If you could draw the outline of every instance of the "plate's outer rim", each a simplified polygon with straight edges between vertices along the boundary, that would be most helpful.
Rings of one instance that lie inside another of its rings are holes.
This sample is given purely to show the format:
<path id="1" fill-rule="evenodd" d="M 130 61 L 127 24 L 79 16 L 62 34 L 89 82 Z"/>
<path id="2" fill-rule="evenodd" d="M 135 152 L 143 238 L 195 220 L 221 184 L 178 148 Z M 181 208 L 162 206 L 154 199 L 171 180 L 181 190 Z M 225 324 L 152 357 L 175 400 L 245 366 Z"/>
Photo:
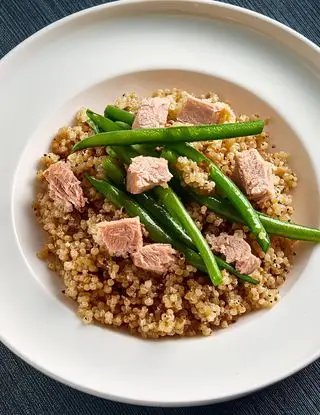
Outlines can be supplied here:
<path id="1" fill-rule="evenodd" d="M 26 362 L 36 369 L 59 382 L 81 391 L 95 396 L 120 402 L 138 405 L 157 406 L 165 407 L 174 406 L 194 406 L 222 402 L 238 398 L 259 390 L 280 381 L 302 369 L 320 357 L 320 350 L 297 364 L 294 368 L 264 383 L 247 390 L 244 390 L 236 394 L 223 396 L 221 399 L 209 399 L 193 401 L 187 401 L 175 402 L 136 400 L 119 395 L 98 392 L 92 389 L 62 378 L 58 375 L 33 362 L 32 358 L 30 358 L 10 344 L 10 341 L 0 333 L 0 341 L 14 353 Z M 166 4 L 175 3 L 180 7 L 179 12 L 185 14 L 181 6 L 183 3 L 204 4 L 221 9 L 232 10 L 245 17 L 251 17 L 262 21 L 281 30 L 283 34 L 290 35 L 294 41 L 298 41 L 303 45 L 310 48 L 320 56 L 320 47 L 293 29 L 273 19 L 254 11 L 221 2 L 208 0 L 162 0 L 161 2 Z M 34 41 L 49 32 L 55 30 L 73 20 L 101 9 L 125 7 L 129 5 L 148 3 L 160 3 L 160 0 L 119 0 L 112 3 L 108 3 L 91 7 L 75 13 L 56 21 L 36 32 L 15 47 L 4 56 L 0 61 L 0 67 L 22 50 Z M 195 6 L 194 11 L 196 15 L 197 8 Z M 238 25 L 242 22 L 236 22 Z"/>
<path id="2" fill-rule="evenodd" d="M 155 2 L 159 2 L 159 0 L 119 0 L 112 2 L 90 7 L 72 14 L 64 17 L 48 25 L 37 31 L 17 45 L 4 56 L 0 59 L 0 65 L 4 63 L 9 59 L 23 47 L 25 47 L 30 43 L 47 32 L 56 29 L 72 20 L 84 15 L 95 11 L 96 10 L 106 8 L 120 7 L 129 4 L 137 4 L 146 2 L 150 3 Z M 169 0 L 168 3 L 172 3 L 183 4 L 181 3 L 208 4 L 217 8 L 234 10 L 244 15 L 251 16 L 259 19 L 276 26 L 285 31 L 310 47 L 316 52 L 320 54 L 320 47 L 300 33 L 288 26 L 278 21 L 263 14 L 238 6 L 214 0 Z"/>

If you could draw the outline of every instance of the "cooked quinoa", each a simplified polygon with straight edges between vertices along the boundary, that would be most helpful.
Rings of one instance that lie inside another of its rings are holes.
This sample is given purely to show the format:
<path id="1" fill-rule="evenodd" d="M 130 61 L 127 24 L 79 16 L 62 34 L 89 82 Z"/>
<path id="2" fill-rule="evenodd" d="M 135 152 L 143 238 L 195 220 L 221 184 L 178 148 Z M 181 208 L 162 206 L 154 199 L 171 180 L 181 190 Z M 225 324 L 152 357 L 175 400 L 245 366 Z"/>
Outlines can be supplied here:
<path id="1" fill-rule="evenodd" d="M 176 335 L 181 336 L 209 335 L 219 328 L 226 328 L 240 317 L 252 311 L 273 306 L 279 299 L 279 288 L 284 282 L 291 267 L 294 254 L 292 241 L 278 237 L 272 238 L 270 250 L 264 254 L 253 237 L 245 226 L 229 223 L 204 207 L 193 202 L 186 207 L 203 234 L 225 232 L 242 236 L 250 244 L 253 253 L 261 258 L 261 267 L 251 275 L 260 282 L 256 285 L 242 282 L 226 271 L 222 271 L 223 284 L 217 287 L 212 286 L 209 280 L 180 256 L 171 271 L 163 276 L 148 272 L 134 266 L 130 258 L 110 257 L 103 246 L 97 242 L 96 231 L 98 223 L 127 217 L 125 210 L 117 208 L 99 195 L 86 180 L 85 175 L 89 174 L 98 178 L 104 178 L 102 162 L 106 154 L 105 148 L 88 149 L 70 155 L 72 145 L 91 134 L 85 111 L 81 109 L 78 113 L 72 126 L 61 128 L 52 140 L 50 152 L 42 156 L 36 176 L 37 182 L 37 194 L 33 207 L 39 223 L 47 233 L 47 240 L 37 256 L 47 262 L 49 268 L 62 278 L 65 288 L 62 293 L 76 304 L 78 314 L 84 323 L 98 322 L 102 325 L 120 327 L 132 333 L 148 338 L 157 338 Z M 193 145 L 215 162 L 227 176 L 232 177 L 235 163 L 235 156 L 238 151 L 256 148 L 264 159 L 272 163 L 276 193 L 272 200 L 259 205 L 259 209 L 269 215 L 286 221 L 291 219 L 293 212 L 291 190 L 297 186 L 297 177 L 288 165 L 289 155 L 283 152 L 269 152 L 269 136 L 265 133 L 258 136 L 199 143 Z M 63 213 L 49 197 L 47 184 L 42 172 L 54 162 L 68 159 L 73 172 L 80 181 L 88 202 L 82 214 L 74 209 L 71 213 Z M 177 166 L 181 171 L 187 184 L 196 187 L 205 193 L 215 192 L 215 184 L 209 180 L 207 172 L 191 161 L 180 156 Z M 186 92 L 177 89 L 156 91 L 153 96 L 170 97 L 169 119 L 174 121 Z M 115 104 L 122 108 L 135 113 L 142 100 L 134 92 L 120 97 Z M 228 105 L 222 122 L 233 121 L 234 113 Z M 217 102 L 220 98 L 212 92 L 200 97 Z M 236 119 L 242 122 L 254 117 L 239 114 Z M 143 229 L 146 242 L 148 237 L 147 231 Z"/>

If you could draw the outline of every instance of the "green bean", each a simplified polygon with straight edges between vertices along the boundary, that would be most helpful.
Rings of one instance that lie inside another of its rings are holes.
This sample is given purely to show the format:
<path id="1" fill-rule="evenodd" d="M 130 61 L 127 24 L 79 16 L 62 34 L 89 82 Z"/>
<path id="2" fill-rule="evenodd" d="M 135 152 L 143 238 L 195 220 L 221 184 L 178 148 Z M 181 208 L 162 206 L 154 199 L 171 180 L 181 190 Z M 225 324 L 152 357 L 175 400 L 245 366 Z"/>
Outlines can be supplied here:
<path id="1" fill-rule="evenodd" d="M 106 172 L 107 180 L 109 179 L 117 186 L 121 188 L 121 189 L 125 187 L 125 172 L 123 168 L 121 166 L 117 165 L 117 160 L 114 156 L 114 155 L 110 156 L 109 154 L 103 161 L 103 166 Z"/>
<path id="2" fill-rule="evenodd" d="M 150 144 L 158 145 L 166 143 L 183 142 L 208 141 L 245 136 L 255 135 L 262 132 L 264 125 L 262 120 L 239 123 L 217 124 L 210 125 L 190 126 L 180 126 L 168 128 L 157 128 L 111 131 L 97 134 L 86 138 L 76 143 L 72 150 L 73 152 L 87 148 L 98 147 L 102 146 L 115 145 Z"/>
<path id="3" fill-rule="evenodd" d="M 185 197 L 189 196 L 201 205 L 207 206 L 208 208 L 221 217 L 228 220 L 233 223 L 246 224 L 243 219 L 230 203 L 228 200 L 218 198 L 213 196 L 201 195 L 194 189 L 190 187 L 184 187 L 179 189 L 179 183 L 183 180 L 181 174 L 175 166 L 177 161 L 177 156 L 173 151 L 167 150 L 160 154 L 169 161 L 171 172 L 174 176 L 178 190 L 183 190 L 183 196 Z M 314 242 L 320 242 L 320 229 L 312 228 L 290 222 L 285 222 L 266 215 L 256 210 L 258 217 L 268 233 L 294 240 L 300 240 Z M 171 180 L 171 186 L 174 184 Z"/>
<path id="4" fill-rule="evenodd" d="M 129 112 L 123 110 L 112 105 L 108 105 L 105 109 L 104 112 L 104 116 L 114 121 L 121 121 L 130 125 L 132 125 L 133 121 L 134 121 L 135 115 Z"/>
<path id="5" fill-rule="evenodd" d="M 257 211 L 260 220 L 268 233 L 294 240 L 308 241 L 313 242 L 320 242 L 320 229 L 308 227 L 290 222 L 285 222 L 271 217 Z M 212 196 L 205 196 L 199 195 L 193 192 L 194 199 L 199 203 L 206 206 L 211 210 L 220 216 L 232 222 L 239 223 L 245 223 L 244 221 L 228 202 L 220 200 Z"/>
<path id="6" fill-rule="evenodd" d="M 121 130 L 120 126 L 112 121 L 88 109 L 87 109 L 86 113 L 89 118 L 100 130 L 105 131 L 112 131 Z M 97 134 L 89 137 L 94 137 L 100 134 Z"/>
<path id="7" fill-rule="evenodd" d="M 109 183 L 107 180 L 98 180 L 90 176 L 86 177 L 91 185 L 101 194 L 117 207 L 124 207 L 130 217 L 139 216 L 141 223 L 143 223 L 148 231 L 150 239 L 154 242 L 171 244 L 174 248 L 183 253 L 187 261 L 196 268 L 204 272 L 207 272 L 205 265 L 199 254 L 172 238 L 158 226 L 145 210 L 125 193 Z M 247 275 L 238 273 L 232 266 L 224 261 L 220 257 L 215 257 L 219 267 L 227 270 L 245 282 L 248 282 L 252 284 L 258 284 L 259 281 Z"/>
<path id="8" fill-rule="evenodd" d="M 171 188 L 156 187 L 152 190 L 160 202 L 169 212 L 173 217 L 178 218 L 199 252 L 207 268 L 210 279 L 214 285 L 218 285 L 222 283 L 222 278 L 214 256 L 207 242 L 179 198 Z"/>
<path id="9" fill-rule="evenodd" d="M 190 237 L 185 232 L 180 223 L 176 220 L 159 204 L 147 193 L 143 193 L 131 196 L 173 237 L 174 238 L 178 239 L 186 245 L 194 249 L 194 245 Z M 106 171 L 108 179 L 109 179 L 118 187 L 123 191 L 125 188 L 125 174 L 124 169 L 117 165 L 114 159 L 109 156 L 104 159 L 103 165 Z"/>
<path id="10" fill-rule="evenodd" d="M 243 219 L 250 230 L 255 236 L 263 251 L 266 253 L 270 245 L 270 240 L 266 231 L 258 215 L 248 200 L 236 185 L 225 175 L 222 172 L 214 163 L 203 154 L 188 144 L 184 143 L 178 143 L 168 146 L 182 156 L 185 156 L 198 163 L 205 162 L 209 169 L 209 177 L 215 182 L 218 189 L 222 191 L 240 214 Z"/>
<path id="11" fill-rule="evenodd" d="M 131 125 L 127 124 L 127 123 L 120 121 L 114 121 L 116 125 L 117 124 L 121 129 L 126 130 L 127 130 L 131 129 Z"/>
<path id="12" fill-rule="evenodd" d="M 90 120 L 96 127 L 100 131 L 108 132 L 115 131 L 122 129 L 130 129 L 131 126 L 120 121 L 112 121 L 99 114 L 95 113 L 90 110 L 87 110 L 87 114 Z M 158 157 L 160 155 L 154 149 L 154 145 L 141 145 L 138 144 L 131 147 L 137 151 L 137 156 L 140 154 L 147 154 L 150 156 Z"/>

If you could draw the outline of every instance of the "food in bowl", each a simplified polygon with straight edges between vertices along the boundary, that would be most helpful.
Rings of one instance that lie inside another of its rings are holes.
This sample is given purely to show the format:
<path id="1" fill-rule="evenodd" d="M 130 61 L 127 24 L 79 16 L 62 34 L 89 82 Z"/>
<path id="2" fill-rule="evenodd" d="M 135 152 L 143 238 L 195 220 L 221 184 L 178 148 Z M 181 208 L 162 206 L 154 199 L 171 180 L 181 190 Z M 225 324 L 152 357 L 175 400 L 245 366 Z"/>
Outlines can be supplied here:
<path id="1" fill-rule="evenodd" d="M 97 322 L 103 325 L 121 328 L 145 338 L 159 338 L 169 336 L 209 335 L 219 328 L 226 328 L 241 316 L 256 310 L 273 306 L 279 299 L 279 287 L 284 283 L 293 263 L 297 240 L 320 242 L 320 230 L 292 224 L 293 207 L 291 191 L 297 186 L 297 177 L 288 164 L 289 155 L 282 151 L 269 152 L 269 136 L 264 130 L 265 122 L 257 117 L 236 114 L 228 103 L 222 101 L 213 93 L 198 97 L 181 90 L 158 90 L 150 97 L 138 97 L 135 93 L 125 94 L 112 105 L 107 105 L 103 116 L 86 109 L 78 111 L 74 125 L 61 128 L 52 140 L 50 152 L 42 157 L 37 175 L 38 187 L 34 210 L 40 224 L 47 234 L 46 243 L 38 254 L 62 279 L 65 286 L 63 293 L 76 302 L 78 316 L 86 323 Z"/>

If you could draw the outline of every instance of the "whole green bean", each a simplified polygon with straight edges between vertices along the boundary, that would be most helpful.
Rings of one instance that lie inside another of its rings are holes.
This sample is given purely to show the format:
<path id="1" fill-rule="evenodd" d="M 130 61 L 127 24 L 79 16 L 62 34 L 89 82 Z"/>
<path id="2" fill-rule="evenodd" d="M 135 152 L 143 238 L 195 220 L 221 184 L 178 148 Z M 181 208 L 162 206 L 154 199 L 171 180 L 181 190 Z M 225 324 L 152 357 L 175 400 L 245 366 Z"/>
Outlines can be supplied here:
<path id="1" fill-rule="evenodd" d="M 108 105 L 105 109 L 104 112 L 104 116 L 114 121 L 121 121 L 130 125 L 132 125 L 133 121 L 134 121 L 135 115 L 131 113 L 112 105 Z"/>
<path id="2" fill-rule="evenodd" d="M 320 229 L 308 227 L 290 222 L 282 221 L 263 214 L 262 212 L 257 212 L 260 220 L 268 233 L 294 240 L 308 241 L 313 242 L 320 242 Z M 204 196 L 192 192 L 192 195 L 198 203 L 206 206 L 211 210 L 220 216 L 232 222 L 245 224 L 245 222 L 230 204 L 228 201 L 220 200 L 212 196 Z"/>
<path id="3" fill-rule="evenodd" d="M 222 283 L 222 278 L 214 256 L 210 247 L 196 224 L 187 211 L 179 198 L 171 188 L 156 187 L 152 190 L 159 200 L 172 216 L 179 219 L 184 228 L 187 232 L 200 254 L 207 268 L 210 279 L 214 285 L 218 285 Z"/>
<path id="4" fill-rule="evenodd" d="M 235 184 L 225 175 L 222 172 L 214 163 L 203 154 L 188 144 L 184 143 L 176 143 L 168 146 L 179 154 L 188 158 L 198 163 L 205 162 L 209 168 L 209 176 L 216 184 L 217 188 L 222 191 L 240 214 L 243 219 L 250 230 L 255 236 L 263 251 L 266 253 L 270 245 L 270 240 L 266 231 L 258 215 L 249 201 Z"/>
<path id="5" fill-rule="evenodd" d="M 162 243 L 170 243 L 174 248 L 183 253 L 187 261 L 196 268 L 204 272 L 207 272 L 205 265 L 200 255 L 191 249 L 186 247 L 181 243 L 172 238 L 158 226 L 145 210 L 140 207 L 139 204 L 132 199 L 125 193 L 118 189 L 107 181 L 103 180 L 98 180 L 88 175 L 87 179 L 95 189 L 117 207 L 124 207 L 128 214 L 132 217 L 139 216 L 140 220 L 146 227 L 149 233 L 150 238 L 155 242 Z M 216 257 L 217 262 L 220 268 L 227 270 L 242 280 L 254 284 L 258 284 L 259 281 L 247 275 L 240 274 L 229 264 L 224 261 L 220 258 Z"/>
<path id="6" fill-rule="evenodd" d="M 111 131 L 97 134 L 86 138 L 76 143 L 72 150 L 73 152 L 87 148 L 114 145 L 151 144 L 158 145 L 167 143 L 182 142 L 209 141 L 245 136 L 255 135 L 262 132 L 264 125 L 262 120 L 239 123 L 218 124 L 194 126 L 180 126 L 168 128 L 157 128 Z"/>
<path id="7" fill-rule="evenodd" d="M 320 242 L 320 229 L 312 228 L 290 222 L 287 222 L 276 219 L 266 215 L 256 210 L 258 217 L 268 233 L 294 240 L 300 240 L 314 242 Z M 181 185 L 179 190 L 183 190 L 184 196 L 189 196 L 201 205 L 204 205 L 221 217 L 226 219 L 233 223 L 246 224 L 243 219 L 230 203 L 227 199 L 220 199 L 214 196 L 201 195 L 194 189 L 190 187 L 181 187 Z M 167 150 L 162 153 L 163 157 L 167 159 L 170 165 L 170 170 L 179 183 L 183 180 L 182 176 L 176 167 L 174 167 L 177 161 L 177 156 L 172 150 Z"/>
<path id="8" fill-rule="evenodd" d="M 179 222 L 175 219 L 159 204 L 153 199 L 149 193 L 140 193 L 142 194 L 132 195 L 133 198 L 174 238 L 179 240 L 191 248 L 195 248 L 191 239 L 185 232 Z M 125 188 L 125 174 L 124 169 L 117 165 L 114 159 L 109 156 L 104 159 L 103 165 L 106 171 L 108 178 L 118 187 L 123 191 Z"/>

